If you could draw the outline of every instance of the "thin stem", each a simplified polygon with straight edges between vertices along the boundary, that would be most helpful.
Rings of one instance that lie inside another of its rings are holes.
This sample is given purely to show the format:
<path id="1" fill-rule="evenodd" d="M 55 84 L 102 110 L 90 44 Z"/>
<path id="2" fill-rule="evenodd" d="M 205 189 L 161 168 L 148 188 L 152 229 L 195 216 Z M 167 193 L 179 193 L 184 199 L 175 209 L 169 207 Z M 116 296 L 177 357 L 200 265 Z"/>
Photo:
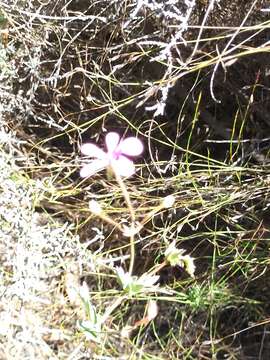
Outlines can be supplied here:
<path id="1" fill-rule="evenodd" d="M 135 259 L 135 246 L 134 235 L 133 235 L 131 236 L 130 237 L 130 260 L 129 269 L 129 273 L 131 276 L 133 271 Z"/>
<path id="2" fill-rule="evenodd" d="M 125 185 L 121 177 L 117 172 L 118 171 L 113 169 L 116 179 L 120 187 L 124 197 L 129 210 L 129 211 L 131 218 L 132 223 L 135 224 L 135 220 L 136 220 L 134 209 L 131 202 L 129 194 Z"/>
<path id="3" fill-rule="evenodd" d="M 153 275 L 157 273 L 158 272 L 167 265 L 168 265 L 167 261 L 164 261 L 160 264 L 159 264 L 155 267 L 154 268 L 152 271 L 150 271 L 149 275 Z"/>
<path id="4" fill-rule="evenodd" d="M 131 202 L 129 194 L 125 185 L 121 177 L 116 170 L 112 167 L 113 171 L 114 171 L 115 177 L 120 187 L 126 202 L 130 214 L 131 220 L 131 227 L 134 228 L 136 220 L 135 213 L 134 209 Z M 130 235 L 130 259 L 129 270 L 129 274 L 132 275 L 135 259 L 135 246 L 134 235 Z"/>
<path id="5" fill-rule="evenodd" d="M 102 322 L 104 323 L 115 309 L 120 305 L 121 305 L 122 301 L 126 299 L 126 296 L 122 296 L 118 298 L 107 308 L 107 309 L 104 315 L 103 314 Z"/>
<path id="6" fill-rule="evenodd" d="M 118 230 L 123 231 L 120 225 L 111 218 L 108 216 L 106 214 L 103 210 L 101 206 L 97 201 L 93 200 L 89 202 L 89 210 L 96 216 L 97 216 L 103 220 L 117 228 Z"/>
<path id="7" fill-rule="evenodd" d="M 144 225 L 153 218 L 153 216 L 157 214 L 159 211 L 164 209 L 164 205 L 163 204 L 156 206 L 154 209 L 147 214 L 146 215 L 140 223 L 142 224 L 140 225 Z"/>
<path id="8" fill-rule="evenodd" d="M 112 225 L 120 231 L 123 232 L 123 230 L 121 226 L 116 222 L 112 219 L 103 213 L 100 214 L 95 216 L 98 216 L 103 220 Z"/>

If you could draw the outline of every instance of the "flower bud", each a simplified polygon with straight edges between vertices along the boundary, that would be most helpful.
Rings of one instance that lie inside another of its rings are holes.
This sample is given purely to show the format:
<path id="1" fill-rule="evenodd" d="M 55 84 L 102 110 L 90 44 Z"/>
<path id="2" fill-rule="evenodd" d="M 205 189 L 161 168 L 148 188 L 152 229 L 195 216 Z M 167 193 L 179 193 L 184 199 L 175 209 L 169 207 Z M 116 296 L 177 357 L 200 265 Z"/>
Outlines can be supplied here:
<path id="1" fill-rule="evenodd" d="M 165 208 L 169 208 L 172 207 L 175 201 L 175 199 L 174 195 L 169 195 L 167 196 L 163 199 L 162 204 Z"/>
<path id="2" fill-rule="evenodd" d="M 96 201 L 94 200 L 90 200 L 89 203 L 89 209 L 93 214 L 97 215 L 101 215 L 102 211 L 101 205 Z"/>

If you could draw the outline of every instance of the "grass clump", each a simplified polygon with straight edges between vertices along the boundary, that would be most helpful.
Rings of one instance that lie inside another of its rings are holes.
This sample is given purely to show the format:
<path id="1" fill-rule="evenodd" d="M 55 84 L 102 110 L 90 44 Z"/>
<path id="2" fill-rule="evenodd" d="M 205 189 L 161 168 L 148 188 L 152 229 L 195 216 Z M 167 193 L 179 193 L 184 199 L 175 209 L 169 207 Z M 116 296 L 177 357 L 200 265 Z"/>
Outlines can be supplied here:
<path id="1" fill-rule="evenodd" d="M 269 359 L 268 323 L 269 315 L 269 82 L 268 56 L 269 48 L 269 24 L 266 1 L 167 1 L 93 2 L 60 0 L 55 3 L 0 1 L 0 76 L 1 80 L 0 135 L 0 177 L 1 317 L 0 345 L 1 358 L 40 359 L 228 359 Z"/>

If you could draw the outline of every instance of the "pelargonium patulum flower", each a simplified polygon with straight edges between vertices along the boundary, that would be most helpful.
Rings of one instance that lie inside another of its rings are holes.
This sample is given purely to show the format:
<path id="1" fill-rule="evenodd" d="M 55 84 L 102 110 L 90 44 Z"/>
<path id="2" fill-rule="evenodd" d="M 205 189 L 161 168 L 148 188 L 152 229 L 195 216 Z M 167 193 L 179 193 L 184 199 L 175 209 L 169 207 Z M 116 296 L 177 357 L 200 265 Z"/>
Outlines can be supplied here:
<path id="1" fill-rule="evenodd" d="M 141 154 L 143 150 L 143 145 L 141 141 L 135 137 L 129 137 L 121 141 L 119 134 L 115 132 L 110 132 L 106 135 L 105 140 L 107 151 L 106 152 L 93 143 L 86 143 L 81 146 L 81 151 L 83 154 L 93 158 L 91 162 L 83 166 L 80 172 L 81 177 L 88 177 L 92 175 L 105 168 L 110 168 L 120 176 L 129 177 L 135 173 L 135 167 L 133 161 L 129 157 L 137 156 Z"/>

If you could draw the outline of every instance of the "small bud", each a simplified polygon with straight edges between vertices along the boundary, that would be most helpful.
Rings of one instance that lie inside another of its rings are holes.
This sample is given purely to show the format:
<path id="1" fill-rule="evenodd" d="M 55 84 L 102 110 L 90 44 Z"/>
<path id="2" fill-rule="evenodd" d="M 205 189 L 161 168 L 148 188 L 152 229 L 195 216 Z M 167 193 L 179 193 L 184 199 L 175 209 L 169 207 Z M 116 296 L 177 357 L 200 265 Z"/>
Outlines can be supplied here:
<path id="1" fill-rule="evenodd" d="M 186 255 L 184 256 L 183 256 L 182 260 L 184 264 L 184 267 L 187 273 L 192 277 L 194 277 L 194 275 L 196 268 L 194 262 L 194 258 L 190 257 L 192 256 Z"/>
<path id="2" fill-rule="evenodd" d="M 89 209 L 93 214 L 97 215 L 101 215 L 102 211 L 102 209 L 100 205 L 97 201 L 94 200 L 90 200 L 89 203 Z"/>
<path id="3" fill-rule="evenodd" d="M 189 255 L 184 255 L 182 254 L 186 251 L 182 249 L 178 249 L 177 250 L 175 241 L 173 241 L 168 247 L 165 252 L 164 254 L 167 261 L 171 266 L 178 266 L 183 267 L 190 276 L 193 277 L 196 269 L 194 262 L 194 258 L 193 258 Z"/>
<path id="4" fill-rule="evenodd" d="M 89 294 L 90 294 L 88 286 L 86 282 L 84 281 L 82 285 L 80 286 L 79 290 L 79 294 L 81 298 L 84 302 L 89 302 L 90 300 Z"/>
<path id="5" fill-rule="evenodd" d="M 154 319 L 155 319 L 155 318 L 158 314 L 158 309 L 157 302 L 155 300 L 151 300 L 151 298 L 148 303 L 147 312 L 147 317 L 148 321 L 150 321 Z"/>
<path id="6" fill-rule="evenodd" d="M 136 223 L 135 226 L 133 225 L 129 227 L 125 225 L 123 225 L 123 235 L 127 237 L 130 237 L 135 235 L 140 232 L 141 228 L 142 230 L 142 225 L 138 223 Z"/>
<path id="7" fill-rule="evenodd" d="M 162 204 L 165 208 L 169 208 L 172 207 L 175 201 L 175 199 L 174 195 L 169 195 L 167 196 L 163 199 Z"/>
<path id="8" fill-rule="evenodd" d="M 133 327 L 129 325 L 126 325 L 121 331 L 121 338 L 124 339 L 129 339 L 132 333 L 133 329 Z"/>

